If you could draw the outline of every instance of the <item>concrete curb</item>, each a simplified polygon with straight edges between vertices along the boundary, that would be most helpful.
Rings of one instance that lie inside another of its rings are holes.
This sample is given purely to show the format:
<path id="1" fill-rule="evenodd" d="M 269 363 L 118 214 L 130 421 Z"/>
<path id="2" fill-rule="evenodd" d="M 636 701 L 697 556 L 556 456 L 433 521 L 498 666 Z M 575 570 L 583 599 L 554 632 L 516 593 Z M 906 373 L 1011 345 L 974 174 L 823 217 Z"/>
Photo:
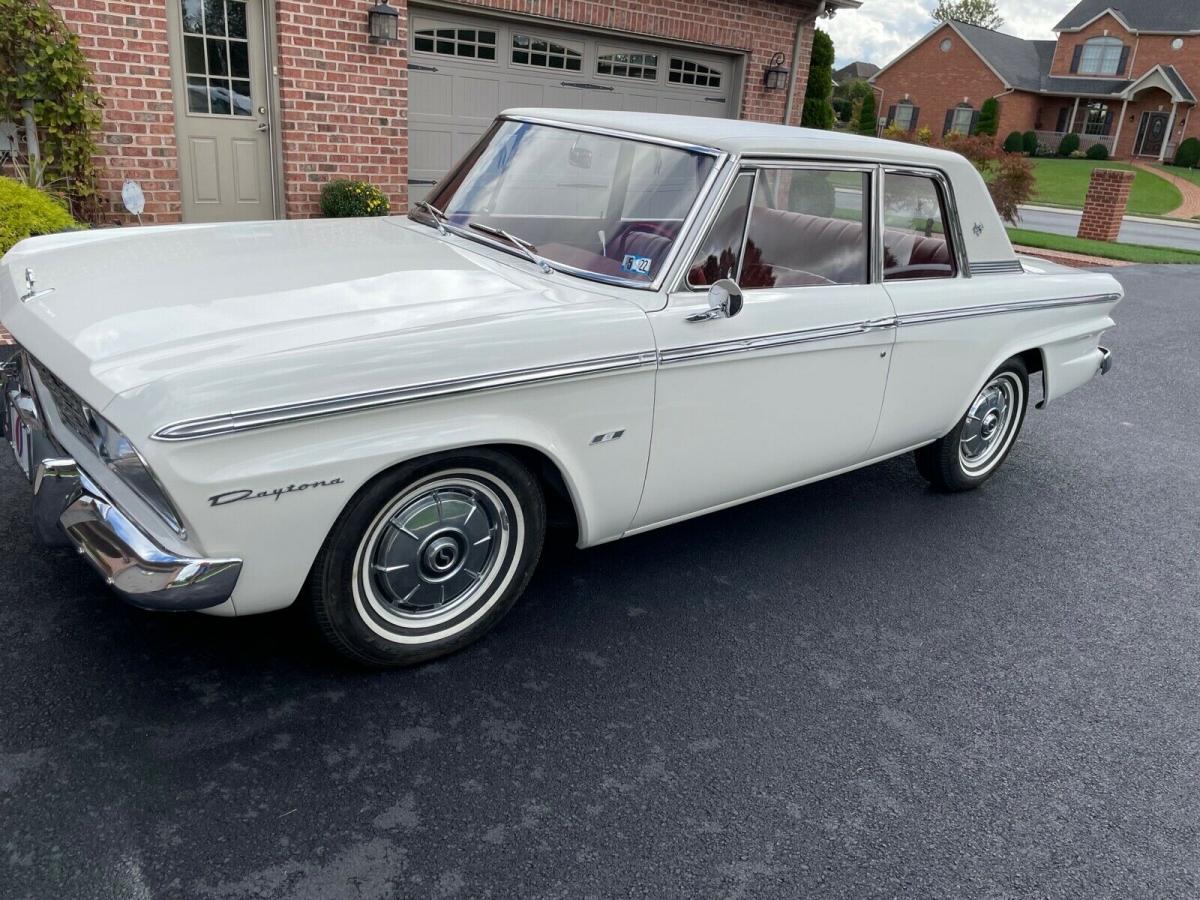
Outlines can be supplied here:
<path id="1" fill-rule="evenodd" d="M 1123 221 L 1195 230 L 1200 229 L 1200 222 L 1143 216 L 1125 215 Z M 1018 206 L 1019 213 L 1023 211 L 1082 216 L 1082 210 L 1063 207 L 1052 207 L 1028 205 Z"/>

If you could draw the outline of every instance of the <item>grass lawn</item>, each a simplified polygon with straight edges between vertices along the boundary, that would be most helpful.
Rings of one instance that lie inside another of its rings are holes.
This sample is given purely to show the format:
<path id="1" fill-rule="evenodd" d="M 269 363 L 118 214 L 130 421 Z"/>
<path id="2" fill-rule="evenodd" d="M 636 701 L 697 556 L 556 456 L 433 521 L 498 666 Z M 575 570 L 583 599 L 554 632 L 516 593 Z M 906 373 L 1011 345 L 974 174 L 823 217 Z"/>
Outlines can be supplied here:
<path id="1" fill-rule="evenodd" d="M 1098 167 L 1132 169 L 1130 165 L 1120 162 L 1040 158 L 1033 160 L 1036 181 L 1033 202 L 1042 204 L 1082 209 L 1093 168 Z M 1162 216 L 1179 207 L 1184 202 L 1179 190 L 1167 181 L 1143 170 L 1137 170 L 1132 189 L 1128 212 L 1137 215 Z"/>
<path id="2" fill-rule="evenodd" d="M 1016 228 L 1007 228 L 1010 239 L 1015 244 L 1038 249 L 1076 253 L 1137 263 L 1159 264 L 1163 263 L 1186 264 L 1200 264 L 1200 252 L 1132 244 L 1109 243 Z"/>
<path id="3" fill-rule="evenodd" d="M 1155 166 L 1165 172 L 1192 182 L 1200 186 L 1200 169 L 1190 169 L 1172 166 Z"/>

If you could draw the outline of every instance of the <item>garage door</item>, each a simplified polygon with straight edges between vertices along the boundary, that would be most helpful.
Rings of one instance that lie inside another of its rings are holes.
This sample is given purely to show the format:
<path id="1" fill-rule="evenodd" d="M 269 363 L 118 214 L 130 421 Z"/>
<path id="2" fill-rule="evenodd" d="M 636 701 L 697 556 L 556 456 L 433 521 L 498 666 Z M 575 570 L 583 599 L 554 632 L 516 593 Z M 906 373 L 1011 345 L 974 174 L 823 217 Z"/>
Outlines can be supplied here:
<path id="1" fill-rule="evenodd" d="M 539 24 L 413 10 L 411 14 L 409 78 L 409 177 L 411 201 L 420 200 L 453 163 L 467 151 L 501 110 L 513 107 L 549 107 L 626 110 L 725 117 L 734 115 L 734 58 L 696 51 L 690 48 L 645 44 L 614 37 L 551 29 Z"/>

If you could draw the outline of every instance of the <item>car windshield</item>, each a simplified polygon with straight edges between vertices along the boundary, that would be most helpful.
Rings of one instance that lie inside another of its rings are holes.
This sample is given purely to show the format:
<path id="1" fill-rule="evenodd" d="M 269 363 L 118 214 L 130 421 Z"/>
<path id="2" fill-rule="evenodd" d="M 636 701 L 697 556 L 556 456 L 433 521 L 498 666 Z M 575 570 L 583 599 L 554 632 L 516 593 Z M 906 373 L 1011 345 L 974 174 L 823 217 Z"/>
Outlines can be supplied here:
<path id="1" fill-rule="evenodd" d="M 684 222 L 708 180 L 716 161 L 712 154 L 642 141 L 513 120 L 501 120 L 411 215 L 420 222 L 447 227 L 475 239 L 492 241 L 524 256 L 574 274 L 642 286 L 654 282 L 668 263 Z"/>

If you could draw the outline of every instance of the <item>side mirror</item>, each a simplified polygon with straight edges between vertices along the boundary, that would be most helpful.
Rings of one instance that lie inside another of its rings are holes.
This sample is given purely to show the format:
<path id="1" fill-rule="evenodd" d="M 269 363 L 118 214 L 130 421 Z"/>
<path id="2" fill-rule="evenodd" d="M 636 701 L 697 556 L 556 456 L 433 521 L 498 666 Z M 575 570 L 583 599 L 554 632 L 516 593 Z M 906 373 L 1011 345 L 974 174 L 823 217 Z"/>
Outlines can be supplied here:
<path id="1" fill-rule="evenodd" d="M 709 287 L 708 294 L 709 310 L 703 313 L 696 314 L 688 317 L 686 321 L 693 322 L 709 321 L 720 318 L 731 318 L 737 315 L 742 310 L 744 303 L 742 291 L 736 282 L 727 278 L 716 281 Z"/>

